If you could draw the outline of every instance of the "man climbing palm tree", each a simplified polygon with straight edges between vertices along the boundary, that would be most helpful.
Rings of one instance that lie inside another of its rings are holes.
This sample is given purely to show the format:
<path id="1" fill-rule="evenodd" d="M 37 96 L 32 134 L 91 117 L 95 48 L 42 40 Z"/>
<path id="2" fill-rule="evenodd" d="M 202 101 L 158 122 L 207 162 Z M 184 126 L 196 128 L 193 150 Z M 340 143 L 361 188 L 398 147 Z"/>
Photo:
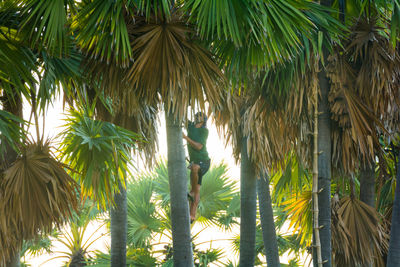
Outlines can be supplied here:
<path id="1" fill-rule="evenodd" d="M 191 182 L 191 190 L 188 196 L 190 200 L 190 220 L 192 224 L 196 217 L 196 213 L 200 198 L 200 191 L 201 183 L 203 175 L 207 172 L 210 166 L 210 159 L 207 151 L 206 144 L 208 136 L 208 129 L 206 128 L 207 116 L 201 112 L 195 113 L 195 118 L 194 122 L 189 121 L 187 132 L 187 136 L 183 134 L 183 138 L 187 141 L 188 145 L 188 151 L 190 159 L 190 164 L 188 168 L 191 170 L 190 176 Z"/>

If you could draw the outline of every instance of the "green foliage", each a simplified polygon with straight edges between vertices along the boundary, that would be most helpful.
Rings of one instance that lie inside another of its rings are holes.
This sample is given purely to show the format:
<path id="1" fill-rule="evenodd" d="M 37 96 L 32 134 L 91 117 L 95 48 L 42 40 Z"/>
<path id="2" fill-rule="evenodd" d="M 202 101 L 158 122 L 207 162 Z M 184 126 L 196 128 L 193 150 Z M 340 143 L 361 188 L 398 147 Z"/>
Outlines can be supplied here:
<path id="1" fill-rule="evenodd" d="M 127 29 L 127 24 L 125 21 L 125 16 L 130 17 L 130 10 L 127 10 L 123 0 L 111 1 L 96 0 L 94 1 L 82 1 L 79 5 L 79 11 L 73 21 L 71 26 L 73 31 L 76 32 L 76 37 L 77 43 L 84 51 L 88 51 L 92 56 L 108 62 L 112 61 L 117 63 L 126 65 L 129 61 L 132 51 Z"/>
<path id="2" fill-rule="evenodd" d="M 156 266 L 156 260 L 147 249 L 139 248 L 133 248 L 131 247 L 127 249 L 127 267 L 152 267 Z M 104 267 L 109 267 L 111 263 L 111 257 L 110 253 L 105 253 L 98 251 L 94 257 L 87 261 L 87 266 Z"/>
<path id="3" fill-rule="evenodd" d="M 135 144 L 140 138 L 134 133 L 110 123 L 92 119 L 87 113 L 75 111 L 70 111 L 69 117 L 66 119 L 67 123 L 63 131 L 60 135 L 62 138 L 61 148 L 64 161 L 68 163 L 72 169 L 75 177 L 80 181 L 83 195 L 92 197 L 97 200 L 99 205 L 105 207 L 107 200 L 110 200 L 114 190 L 118 191 L 118 187 L 119 181 L 124 184 L 124 175 L 129 172 L 129 165 L 131 161 L 131 151 L 135 146 Z"/>
<path id="4" fill-rule="evenodd" d="M 19 125 L 24 125 L 26 122 L 22 119 L 6 111 L 0 110 L 0 151 L 1 157 L 4 157 L 4 152 L 6 148 L 5 143 L 11 146 L 14 150 L 18 151 L 18 147 L 17 145 L 22 143 L 22 141 L 26 138 L 25 134 L 26 134 L 22 127 Z"/>
<path id="5" fill-rule="evenodd" d="M 46 262 L 59 258 L 65 259 L 66 267 L 69 264 L 81 264 L 87 262 L 95 253 L 92 247 L 92 244 L 104 236 L 98 233 L 105 224 L 98 224 L 96 229 L 87 237 L 90 223 L 94 221 L 100 222 L 100 216 L 102 212 L 101 210 L 97 209 L 95 203 L 89 200 L 79 204 L 81 204 L 77 212 L 74 213 L 67 227 L 61 231 L 54 234 L 54 238 L 64 246 L 63 250 L 54 251 L 55 257 L 49 259 Z"/>
<path id="6" fill-rule="evenodd" d="M 128 208 L 128 244 L 133 248 L 140 248 L 151 251 L 157 243 L 154 243 L 156 234 L 167 237 L 171 241 L 171 221 L 169 216 L 170 202 L 167 163 L 161 160 L 152 172 L 143 174 L 129 184 L 127 188 Z M 230 182 L 226 174 L 227 168 L 223 163 L 217 166 L 211 166 L 210 170 L 204 175 L 202 182 L 201 193 L 199 208 L 199 218 L 195 220 L 206 226 L 214 225 L 226 229 L 231 229 L 232 225 L 236 223 L 237 216 L 239 215 L 239 199 L 234 182 Z M 196 249 L 196 239 L 202 231 L 193 236 L 193 240 L 194 254 L 197 266 L 207 266 L 208 263 L 219 261 L 222 251 L 216 249 L 210 248 L 204 251 Z M 164 266 L 170 266 L 172 259 L 171 246 L 165 245 L 163 253 L 166 257 L 161 264 Z M 189 170 L 186 175 L 189 177 Z"/>
<path id="7" fill-rule="evenodd" d="M 207 224 L 212 221 L 216 225 L 222 226 L 227 229 L 237 222 L 235 221 L 234 217 L 239 215 L 240 206 L 234 201 L 239 198 L 236 187 L 236 183 L 230 180 L 230 178 L 226 175 L 227 171 L 227 165 L 221 164 L 217 166 L 214 166 L 208 171 L 204 177 L 200 191 L 201 200 L 198 207 L 198 212 L 199 216 L 198 221 Z"/>
<path id="8" fill-rule="evenodd" d="M 22 14 L 23 12 L 24 20 L 21 26 L 23 31 L 27 31 L 31 45 L 40 49 L 46 48 L 46 50 L 52 54 L 61 54 L 66 48 L 68 39 L 67 34 L 68 28 L 65 26 L 67 22 L 67 9 L 65 0 L 44 1 L 38 0 L 27 0 L 25 1 L 20 1 L 24 4 Z"/>
<path id="9" fill-rule="evenodd" d="M 20 252 L 20 255 L 26 256 L 27 255 L 38 256 L 44 253 L 50 253 L 52 252 L 53 246 L 52 241 L 50 237 L 56 235 L 55 231 L 52 235 L 48 236 L 39 236 L 36 238 L 32 240 L 26 241 L 23 242 L 22 248 Z"/>
<path id="10" fill-rule="evenodd" d="M 161 231 L 162 222 L 157 210 L 156 202 L 153 195 L 154 189 L 154 179 L 143 177 L 129 184 L 127 188 L 127 199 L 128 221 L 128 235 L 127 240 L 128 246 L 145 248 L 149 246 L 154 233 L 157 233 Z"/>

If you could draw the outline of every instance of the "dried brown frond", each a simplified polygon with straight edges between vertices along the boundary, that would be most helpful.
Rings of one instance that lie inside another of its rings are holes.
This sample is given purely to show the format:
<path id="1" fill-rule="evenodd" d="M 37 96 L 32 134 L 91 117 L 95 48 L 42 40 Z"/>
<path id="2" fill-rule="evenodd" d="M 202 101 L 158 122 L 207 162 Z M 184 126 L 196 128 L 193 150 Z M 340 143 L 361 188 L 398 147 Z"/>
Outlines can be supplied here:
<path id="1" fill-rule="evenodd" d="M 331 81 L 331 89 L 329 98 L 334 125 L 332 138 L 333 142 L 333 165 L 343 169 L 348 173 L 359 168 L 361 164 L 367 164 L 375 159 L 375 155 L 379 155 L 381 149 L 378 140 L 380 134 L 386 134 L 399 126 L 399 87 L 400 59 L 398 53 L 391 45 L 389 36 L 378 26 L 376 18 L 362 18 L 355 21 L 350 37 L 344 43 L 345 49 L 337 48 L 329 58 L 327 73 Z"/>
<path id="2" fill-rule="evenodd" d="M 144 142 L 138 142 L 138 148 L 134 151 L 145 157 L 145 161 L 148 166 L 152 166 L 155 159 L 155 155 L 158 149 L 157 124 L 158 106 L 158 102 L 157 100 L 150 102 L 145 99 L 139 99 L 134 93 L 128 93 L 126 96 L 117 101 L 113 101 L 113 107 L 114 115 L 111 114 L 100 101 L 96 103 L 96 107 L 97 117 L 101 120 L 111 122 L 119 126 L 139 134 L 143 138 Z"/>
<path id="3" fill-rule="evenodd" d="M 0 238 L 7 240 L 0 243 L 1 251 L 18 246 L 23 239 L 31 239 L 40 233 L 49 233 L 55 225 L 62 225 L 71 215 L 71 211 L 77 208 L 77 184 L 64 170 L 65 166 L 57 161 L 51 154 L 48 142 L 43 144 L 29 143 L 22 149 L 22 153 L 10 167 L 4 172 L 4 176 L 1 182 L 1 187 L 2 191 L 0 205 L 1 216 L 0 225 Z"/>
<path id="4" fill-rule="evenodd" d="M 131 40 L 132 56 L 130 66 L 124 68 L 105 63 L 88 61 L 88 72 L 99 81 L 106 94 L 115 99 L 121 99 L 132 93 L 137 99 L 162 100 L 167 110 L 173 110 L 177 116 L 181 119 L 186 117 L 187 108 L 190 104 L 194 108 L 195 103 L 199 103 L 200 109 L 205 110 L 205 100 L 212 105 L 218 105 L 221 99 L 219 95 L 225 81 L 224 76 L 216 63 L 212 54 L 200 45 L 192 28 L 181 15 L 174 11 L 169 19 L 157 18 L 146 18 L 138 15 L 133 18 L 129 18 L 128 31 Z M 124 106 L 131 114 L 130 106 Z"/>
<path id="5" fill-rule="evenodd" d="M 372 207 L 371 207 L 357 199 L 349 197 L 345 197 L 340 200 L 336 213 L 339 219 L 341 219 L 349 234 L 350 234 L 349 247 L 344 247 L 335 253 L 335 260 L 338 266 L 356 266 L 359 264 L 367 263 L 371 260 L 375 261 L 376 266 L 384 266 L 382 257 L 387 251 L 389 238 L 381 223 L 382 219 L 379 213 Z M 347 235 L 341 231 L 337 231 L 341 235 Z"/>
<path id="6" fill-rule="evenodd" d="M 352 256 L 351 251 L 350 243 L 351 235 L 343 221 L 341 216 L 339 216 L 338 211 L 340 207 L 340 200 L 338 194 L 335 194 L 331 201 L 331 223 L 332 245 L 332 254 L 334 262 L 339 266 L 346 266 L 342 264 L 350 262 Z"/>
<path id="7" fill-rule="evenodd" d="M 284 166 L 284 160 L 286 155 L 291 151 L 297 148 L 300 152 L 309 149 L 307 145 L 301 146 L 300 137 L 305 139 L 309 138 L 309 127 L 305 127 L 305 124 L 301 116 L 297 117 L 291 113 L 292 109 L 301 109 L 302 102 L 307 95 L 303 95 L 300 97 L 293 92 L 288 96 L 291 101 L 290 105 L 283 103 L 277 108 L 276 103 L 271 103 L 270 100 L 259 93 L 262 86 L 262 81 L 256 78 L 251 85 L 252 88 L 233 91 L 226 91 L 223 96 L 225 100 L 223 105 L 213 108 L 215 121 L 220 133 L 223 133 L 226 141 L 232 145 L 235 158 L 239 161 L 240 155 L 241 143 L 244 137 L 246 138 L 248 153 L 251 160 L 259 170 L 269 169 L 276 165 Z M 301 159 L 305 158 L 304 153 L 298 152 L 302 155 Z M 307 108 L 300 112 L 308 113 Z"/>

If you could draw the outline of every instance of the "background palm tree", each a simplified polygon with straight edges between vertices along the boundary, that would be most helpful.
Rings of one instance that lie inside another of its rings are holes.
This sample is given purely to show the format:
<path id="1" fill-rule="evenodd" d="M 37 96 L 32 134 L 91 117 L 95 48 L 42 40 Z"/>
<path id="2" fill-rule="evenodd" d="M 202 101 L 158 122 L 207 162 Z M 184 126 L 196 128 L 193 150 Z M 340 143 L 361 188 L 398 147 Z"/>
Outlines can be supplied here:
<path id="1" fill-rule="evenodd" d="M 274 220 L 274 216 L 273 212 L 269 186 L 270 185 L 268 176 L 266 173 L 263 177 L 261 174 L 257 182 L 257 191 L 259 202 L 259 207 L 260 219 L 262 227 L 263 233 L 263 243 L 264 241 L 266 259 L 268 266 L 274 267 L 276 266 L 280 266 L 278 246 Z"/>

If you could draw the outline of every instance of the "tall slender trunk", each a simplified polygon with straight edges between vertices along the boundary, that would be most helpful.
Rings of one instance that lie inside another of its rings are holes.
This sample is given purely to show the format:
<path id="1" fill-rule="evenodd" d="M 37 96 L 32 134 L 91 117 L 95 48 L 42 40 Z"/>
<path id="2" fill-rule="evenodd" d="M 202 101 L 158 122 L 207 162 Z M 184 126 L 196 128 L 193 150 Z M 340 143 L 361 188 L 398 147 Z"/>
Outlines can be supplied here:
<path id="1" fill-rule="evenodd" d="M 182 129 L 180 123 L 176 120 L 174 115 L 170 112 L 166 111 L 166 127 L 167 137 L 168 159 L 168 171 L 171 202 L 171 215 L 172 227 L 173 251 L 174 267 L 190 267 L 194 265 L 190 228 L 189 213 L 189 207 L 187 197 L 187 182 L 188 178 L 186 174 L 185 156 L 182 137 Z"/>
<path id="2" fill-rule="evenodd" d="M 126 188 L 119 181 L 119 188 L 120 192 L 114 195 L 114 205 L 116 206 L 111 207 L 111 256 L 111 266 L 113 267 L 126 266 L 127 226 L 127 203 Z"/>
<path id="3" fill-rule="evenodd" d="M 373 162 L 372 166 L 367 165 L 360 170 L 360 200 L 372 207 L 375 207 L 375 165 Z"/>
<path id="4" fill-rule="evenodd" d="M 321 97 L 318 106 L 318 148 L 319 152 L 318 159 L 318 191 L 320 192 L 318 195 L 319 219 L 318 223 L 320 228 L 320 237 L 323 266 L 328 267 L 332 266 L 331 259 L 331 123 L 328 96 L 330 88 L 329 81 L 324 70 L 322 70 L 318 75 Z"/>
<path id="5" fill-rule="evenodd" d="M 16 94 L 15 94 L 13 100 L 10 96 L 3 101 L 3 110 L 12 113 L 12 114 L 21 118 L 23 117 L 22 112 L 22 101 L 20 95 Z M 14 162 L 14 161 L 17 157 L 17 153 L 7 144 L 6 145 L 4 161 L 4 166 L 8 166 Z M 10 258 L 6 263 L 5 267 L 19 267 L 20 265 L 20 255 L 19 251 L 16 251 Z M 0 166 L 2 165 L 1 163 Z"/>
<path id="6" fill-rule="evenodd" d="M 370 206 L 374 208 L 375 208 L 375 163 L 372 163 L 370 167 L 369 163 L 362 167 L 360 171 L 360 200 Z M 373 265 L 373 254 L 371 254 L 371 258 L 361 265 L 363 266 L 361 267 L 372 267 Z M 374 253 L 373 248 L 374 250 L 374 246 L 371 245 L 371 252 Z"/>
<path id="7" fill-rule="evenodd" d="M 387 259 L 387 263 L 386 267 L 396 267 L 400 266 L 400 187 L 399 183 L 400 179 L 400 152 L 399 150 L 397 159 L 398 159 L 397 165 L 396 182 L 395 197 L 392 210 L 393 210 L 392 214 L 391 229 L 390 236 L 389 249 Z"/>
<path id="8" fill-rule="evenodd" d="M 267 174 L 260 177 L 257 181 L 257 190 L 258 194 L 259 206 L 260 217 L 263 235 L 263 240 L 265 249 L 267 265 L 269 267 L 280 267 L 279 254 L 276 234 L 272 204 L 269 187 L 269 178 Z"/>
<path id="9" fill-rule="evenodd" d="M 241 173 L 240 178 L 241 210 L 240 217 L 241 215 L 240 230 L 240 255 L 239 266 L 241 267 L 254 266 L 255 258 L 255 245 L 256 223 L 256 203 L 257 199 L 256 190 L 256 178 L 254 166 L 251 162 L 247 153 L 247 139 L 243 137 L 241 147 Z"/>
<path id="10" fill-rule="evenodd" d="M 320 100 L 318 104 L 318 148 L 319 152 L 318 161 L 318 196 L 319 218 L 318 222 L 320 229 L 320 236 L 322 260 L 324 262 L 323 267 L 332 267 L 331 252 L 331 123 L 328 97 L 330 89 L 330 84 L 322 63 L 320 61 L 320 66 L 321 70 L 318 74 L 318 81 L 320 89 Z M 322 6 L 331 7 L 333 0 L 321 0 L 320 3 Z M 322 56 L 327 59 L 329 52 L 324 46 Z M 314 266 L 318 265 L 314 260 Z"/>

